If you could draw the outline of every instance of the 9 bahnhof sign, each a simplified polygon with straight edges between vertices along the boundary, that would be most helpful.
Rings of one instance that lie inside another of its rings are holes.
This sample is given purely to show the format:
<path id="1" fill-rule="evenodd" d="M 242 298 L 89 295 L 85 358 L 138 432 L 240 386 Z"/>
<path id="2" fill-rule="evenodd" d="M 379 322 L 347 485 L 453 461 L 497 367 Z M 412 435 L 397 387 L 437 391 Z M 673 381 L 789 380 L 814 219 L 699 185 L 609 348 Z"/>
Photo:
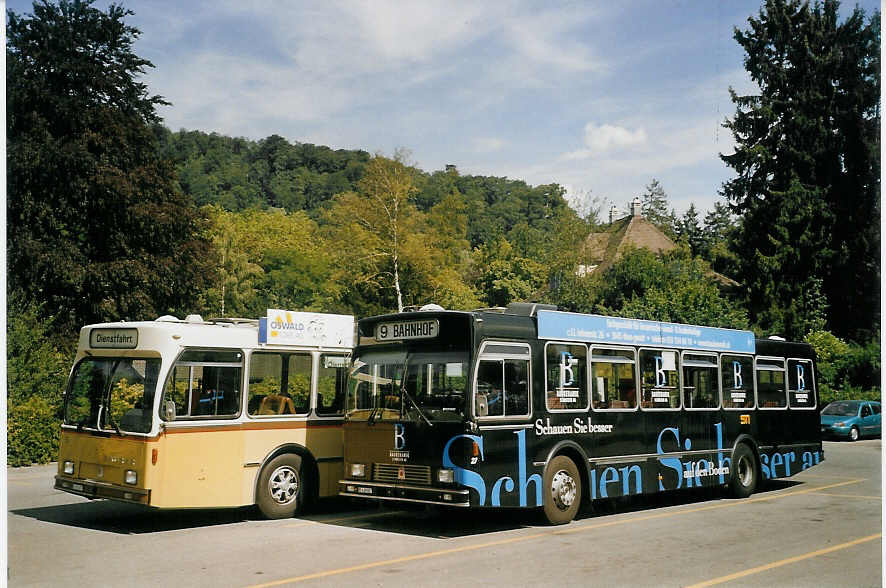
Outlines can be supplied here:
<path id="1" fill-rule="evenodd" d="M 439 321 L 435 319 L 429 320 L 414 320 L 380 323 L 376 326 L 375 333 L 375 340 L 382 341 L 435 338 L 439 333 Z"/>

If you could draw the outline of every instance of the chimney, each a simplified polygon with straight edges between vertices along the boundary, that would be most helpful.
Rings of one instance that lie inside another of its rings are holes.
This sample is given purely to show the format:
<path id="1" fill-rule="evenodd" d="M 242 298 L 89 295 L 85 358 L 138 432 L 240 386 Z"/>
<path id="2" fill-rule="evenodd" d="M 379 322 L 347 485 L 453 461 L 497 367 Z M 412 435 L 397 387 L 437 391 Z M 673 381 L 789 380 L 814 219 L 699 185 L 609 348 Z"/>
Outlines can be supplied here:
<path id="1" fill-rule="evenodd" d="M 642 208 L 641 201 L 639 197 L 635 197 L 632 201 L 630 206 L 631 212 L 631 216 L 636 217 L 642 217 Z"/>
<path id="2" fill-rule="evenodd" d="M 614 205 L 612 205 L 609 212 L 609 223 L 611 224 L 615 221 L 618 214 L 618 208 Z"/>

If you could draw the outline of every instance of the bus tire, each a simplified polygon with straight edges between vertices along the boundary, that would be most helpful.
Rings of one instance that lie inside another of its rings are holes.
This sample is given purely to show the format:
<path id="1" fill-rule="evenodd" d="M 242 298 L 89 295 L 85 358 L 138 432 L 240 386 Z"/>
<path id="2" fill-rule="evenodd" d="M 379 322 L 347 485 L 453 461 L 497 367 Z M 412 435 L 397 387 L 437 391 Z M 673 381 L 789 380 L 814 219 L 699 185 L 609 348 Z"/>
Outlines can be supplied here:
<path id="1" fill-rule="evenodd" d="M 747 444 L 741 443 L 735 449 L 732 456 L 732 473 L 729 486 L 731 494 L 737 498 L 746 498 L 754 492 L 758 483 L 758 470 L 755 456 L 753 452 Z"/>
<path id="2" fill-rule="evenodd" d="M 547 522 L 553 525 L 559 525 L 569 523 L 577 514 L 582 499 L 582 486 L 578 468 L 570 458 L 561 455 L 553 458 L 546 467 L 543 478 L 543 510 Z"/>
<path id="3" fill-rule="evenodd" d="M 303 473 L 301 456 L 293 454 L 283 454 L 270 461 L 262 470 L 259 477 L 256 500 L 258 508 L 266 518 L 273 519 L 289 518 L 302 511 L 307 490 L 307 484 Z"/>

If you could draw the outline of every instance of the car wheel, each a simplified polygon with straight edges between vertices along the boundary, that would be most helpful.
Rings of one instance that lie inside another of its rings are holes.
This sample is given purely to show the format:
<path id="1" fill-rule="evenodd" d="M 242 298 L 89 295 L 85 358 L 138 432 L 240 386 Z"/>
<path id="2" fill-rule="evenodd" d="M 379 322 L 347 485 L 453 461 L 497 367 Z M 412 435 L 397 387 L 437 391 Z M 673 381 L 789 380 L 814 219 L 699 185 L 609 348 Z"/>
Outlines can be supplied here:
<path id="1" fill-rule="evenodd" d="M 849 433 L 849 440 L 855 442 L 853 441 L 857 441 L 860 437 L 860 432 L 857 426 L 852 426 Z"/>

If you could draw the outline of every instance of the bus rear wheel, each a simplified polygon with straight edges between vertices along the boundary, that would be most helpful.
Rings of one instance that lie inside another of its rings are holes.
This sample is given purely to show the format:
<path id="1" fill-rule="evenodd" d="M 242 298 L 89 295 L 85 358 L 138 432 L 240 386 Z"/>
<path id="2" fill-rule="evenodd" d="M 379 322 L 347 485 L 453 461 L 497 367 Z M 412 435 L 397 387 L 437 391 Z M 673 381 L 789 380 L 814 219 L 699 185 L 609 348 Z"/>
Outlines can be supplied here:
<path id="1" fill-rule="evenodd" d="M 732 460 L 732 473 L 729 486 L 732 495 L 737 498 L 745 498 L 751 495 L 755 491 L 758 481 L 758 470 L 755 457 L 753 452 L 746 444 L 742 443 L 737 446 L 733 453 Z"/>
<path id="2" fill-rule="evenodd" d="M 256 503 L 263 515 L 270 519 L 290 518 L 303 509 L 306 488 L 302 467 L 302 461 L 300 456 L 292 454 L 284 454 L 273 459 L 262 469 L 259 479 L 257 492 Z"/>
<path id="3" fill-rule="evenodd" d="M 543 476 L 543 509 L 546 520 L 553 525 L 568 524 L 577 514 L 581 501 L 581 482 L 578 468 L 570 458 L 563 456 L 557 456 L 549 462 Z"/>

